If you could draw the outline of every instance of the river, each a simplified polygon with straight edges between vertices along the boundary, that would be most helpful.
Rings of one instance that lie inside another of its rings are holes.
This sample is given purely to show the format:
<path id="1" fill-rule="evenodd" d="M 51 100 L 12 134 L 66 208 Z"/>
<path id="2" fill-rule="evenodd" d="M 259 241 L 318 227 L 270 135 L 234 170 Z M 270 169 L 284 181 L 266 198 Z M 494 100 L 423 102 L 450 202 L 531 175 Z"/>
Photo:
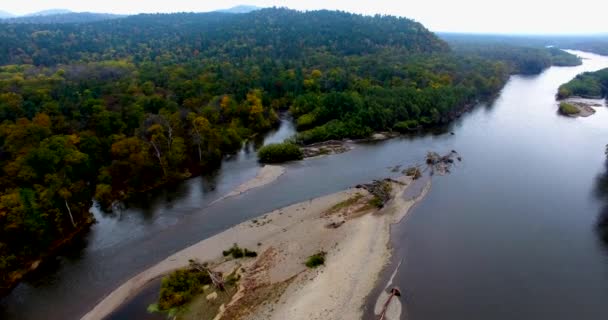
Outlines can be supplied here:
<path id="1" fill-rule="evenodd" d="M 395 279 L 404 291 L 405 309 L 410 319 L 519 318 L 571 318 L 575 310 L 597 319 L 603 302 L 608 301 L 608 251 L 595 230 L 599 213 L 605 203 L 596 195 L 598 176 L 605 173 L 603 150 L 608 140 L 608 110 L 602 107 L 590 118 L 571 119 L 558 116 L 554 96 L 558 86 L 580 72 L 608 67 L 608 58 L 580 53 L 588 58 L 581 67 L 554 67 L 535 77 L 513 76 L 493 104 L 481 105 L 446 128 L 436 133 L 398 138 L 379 143 L 361 144 L 348 153 L 286 164 L 287 172 L 270 185 L 209 205 L 214 200 L 255 175 L 258 168 L 254 148 L 250 144 L 234 157 L 223 162 L 221 169 L 210 175 L 191 179 L 173 189 L 150 193 L 134 202 L 122 214 L 108 215 L 95 211 L 98 221 L 86 238 L 21 285 L 0 302 L 0 319 L 77 319 L 122 282 L 173 253 L 238 223 L 279 207 L 337 191 L 363 182 L 392 175 L 391 166 L 418 163 L 429 150 L 443 152 L 456 149 L 464 158 L 451 176 L 434 178 L 431 192 L 403 223 L 393 229 L 395 261 L 404 257 L 404 262 Z M 293 133 L 293 126 L 285 119 L 279 130 L 267 136 L 264 142 L 279 141 Z"/>
<path id="2" fill-rule="evenodd" d="M 608 140 L 608 108 L 602 107 L 592 117 L 572 119 L 556 114 L 557 105 L 554 99 L 557 87 L 581 71 L 594 70 L 608 66 L 608 57 L 577 53 L 588 58 L 583 66 L 572 68 L 552 68 L 537 76 L 513 76 L 497 100 L 486 108 L 479 108 L 453 125 L 456 136 L 450 143 L 450 147 L 458 150 L 465 160 L 449 177 L 434 178 L 432 192 L 391 232 L 395 255 L 383 278 L 383 285 L 399 262 L 403 261 L 393 283 L 402 289 L 404 309 L 401 319 L 417 320 L 452 319 L 606 319 L 608 295 L 608 246 L 597 228 L 599 222 L 608 220 L 608 171 L 604 150 Z M 370 318 L 379 288 L 376 288 L 368 305 L 366 316 Z"/>

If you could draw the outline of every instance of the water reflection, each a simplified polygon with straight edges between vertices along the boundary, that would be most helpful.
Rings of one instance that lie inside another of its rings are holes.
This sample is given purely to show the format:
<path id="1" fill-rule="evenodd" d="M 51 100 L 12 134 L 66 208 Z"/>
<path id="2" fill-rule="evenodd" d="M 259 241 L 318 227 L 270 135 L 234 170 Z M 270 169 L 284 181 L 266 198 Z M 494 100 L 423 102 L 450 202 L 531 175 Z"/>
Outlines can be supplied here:
<path id="1" fill-rule="evenodd" d="M 602 207 L 598 216 L 597 229 L 598 234 L 606 250 L 608 251 L 608 158 L 605 163 L 605 171 L 597 177 L 595 187 L 595 194 L 602 203 Z"/>

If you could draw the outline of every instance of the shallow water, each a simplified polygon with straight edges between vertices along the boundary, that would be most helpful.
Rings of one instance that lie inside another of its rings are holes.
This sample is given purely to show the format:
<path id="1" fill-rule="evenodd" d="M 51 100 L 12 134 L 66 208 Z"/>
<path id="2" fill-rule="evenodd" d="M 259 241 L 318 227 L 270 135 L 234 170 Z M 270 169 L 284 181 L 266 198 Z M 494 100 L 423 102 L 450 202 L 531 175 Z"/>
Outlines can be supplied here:
<path id="1" fill-rule="evenodd" d="M 405 259 L 395 280 L 404 292 L 404 313 L 415 319 L 538 318 L 565 318 L 577 310 L 584 319 L 596 319 L 602 302 L 608 301 L 608 251 L 594 230 L 603 202 L 594 194 L 598 175 L 605 173 L 603 150 L 608 140 L 608 109 L 602 108 L 591 118 L 570 119 L 559 116 L 554 96 L 558 86 L 584 70 L 593 70 L 608 66 L 608 58 L 584 54 L 590 58 L 582 67 L 552 68 L 536 77 L 513 77 L 493 104 L 480 106 L 440 133 L 403 137 L 383 142 L 358 145 L 348 153 L 287 164 L 287 171 L 276 182 L 209 206 L 211 202 L 255 175 L 258 168 L 254 147 L 248 146 L 213 175 L 191 179 L 172 189 L 147 194 L 120 215 L 95 214 L 100 222 L 93 227 L 88 237 L 0 302 L 0 319 L 77 319 L 122 282 L 177 251 L 241 222 L 280 207 L 330 193 L 371 180 L 399 174 L 390 171 L 396 165 L 410 165 L 421 162 L 427 151 L 447 152 L 455 148 L 463 158 L 450 176 L 434 178 L 430 194 L 393 233 L 398 256 Z M 279 141 L 293 132 L 293 126 L 286 120 L 278 133 L 268 136 L 266 141 Z M 139 320 L 147 301 L 129 304 Z M 129 319 L 133 316 L 119 316 L 114 319 Z"/>

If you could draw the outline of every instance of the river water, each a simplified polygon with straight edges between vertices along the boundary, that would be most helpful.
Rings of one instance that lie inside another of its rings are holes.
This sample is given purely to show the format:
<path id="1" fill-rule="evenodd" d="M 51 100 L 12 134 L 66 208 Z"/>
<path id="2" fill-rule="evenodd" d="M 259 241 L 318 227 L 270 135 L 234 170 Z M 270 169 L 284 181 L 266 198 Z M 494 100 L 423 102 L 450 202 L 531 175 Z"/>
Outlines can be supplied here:
<path id="1" fill-rule="evenodd" d="M 411 319 L 456 319 L 571 318 L 574 313 L 585 319 L 599 319 L 602 303 L 608 301 L 608 248 L 600 241 L 595 226 L 604 204 L 596 192 L 598 177 L 606 172 L 603 151 L 608 139 L 608 110 L 600 107 L 591 118 L 570 119 L 559 116 L 554 96 L 558 86 L 581 72 L 608 67 L 608 58 L 580 53 L 588 58 L 581 67 L 552 68 L 537 76 L 529 77 L 513 76 L 494 103 L 480 106 L 440 132 L 417 136 L 403 137 L 379 143 L 361 144 L 348 153 L 287 164 L 287 171 L 276 182 L 209 206 L 211 202 L 255 175 L 258 168 L 254 147 L 249 145 L 237 155 L 224 161 L 220 170 L 210 175 L 191 179 L 172 189 L 151 193 L 133 202 L 122 214 L 112 215 L 94 212 L 99 221 L 86 238 L 0 301 L 0 319 L 77 319 L 122 282 L 173 253 L 236 224 L 282 206 L 327 194 L 374 179 L 397 175 L 389 169 L 396 165 L 410 165 L 421 161 L 428 150 L 443 152 L 455 149 L 464 157 L 451 176 L 434 178 L 431 192 L 403 223 L 394 228 L 395 261 L 404 258 L 404 262 L 395 279 L 404 292 L 404 309 Z M 265 138 L 265 143 L 281 140 L 293 133 L 293 126 L 286 119 L 279 130 Z"/>
<path id="2" fill-rule="evenodd" d="M 395 254 L 383 280 L 384 284 L 399 261 L 403 261 L 393 283 L 402 289 L 404 309 L 401 319 L 417 320 L 450 319 L 606 319 L 608 314 L 608 243 L 604 242 L 597 225 L 608 218 L 608 174 L 604 152 L 608 139 L 608 108 L 600 107 L 592 117 L 573 119 L 556 114 L 557 105 L 554 98 L 558 86 L 584 70 L 594 70 L 608 66 L 608 58 L 585 54 L 584 66 L 572 68 L 552 68 L 535 77 L 513 76 L 494 104 L 476 110 L 454 125 L 455 137 L 448 144 L 464 156 L 464 163 L 448 177 L 434 179 L 431 193 L 391 232 Z M 380 288 L 375 290 L 368 304 L 366 316 L 373 320 L 371 312 Z"/>

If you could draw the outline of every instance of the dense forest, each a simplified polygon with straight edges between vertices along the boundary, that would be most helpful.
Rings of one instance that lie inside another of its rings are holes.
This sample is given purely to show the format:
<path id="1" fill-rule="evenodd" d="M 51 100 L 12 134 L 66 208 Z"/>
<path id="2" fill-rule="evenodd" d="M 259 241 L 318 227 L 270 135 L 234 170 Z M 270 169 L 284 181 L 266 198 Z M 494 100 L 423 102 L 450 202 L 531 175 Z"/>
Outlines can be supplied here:
<path id="1" fill-rule="evenodd" d="M 510 74 L 524 71 L 512 65 L 512 58 L 454 53 L 446 43 L 415 21 L 389 16 L 365 16 L 333 11 L 300 12 L 273 8 L 244 14 L 214 13 L 192 13 L 141 15 L 82 24 L 0 24 L 0 224 L 0 290 L 6 292 L 17 282 L 33 261 L 48 253 L 92 222 L 89 211 L 93 198 L 105 209 L 135 193 L 209 170 L 226 154 L 239 149 L 243 141 L 270 129 L 277 124 L 279 110 L 290 110 L 301 132 L 295 139 L 302 143 L 347 137 L 364 137 L 377 130 L 396 130 L 405 131 L 446 122 L 470 105 L 493 96 L 501 89 Z"/>
<path id="2" fill-rule="evenodd" d="M 590 52 L 603 55 L 608 55 L 608 34 L 567 36 L 561 35 L 503 35 L 481 34 L 439 33 L 438 35 L 447 42 L 454 46 L 465 43 L 478 45 L 482 44 L 489 47 L 499 46 L 523 47 L 540 49 L 550 46 L 561 49 L 570 49 Z"/>
<path id="3" fill-rule="evenodd" d="M 559 99 L 564 99 L 573 96 L 578 96 L 588 98 L 602 98 L 608 96 L 608 68 L 593 72 L 586 72 L 578 75 L 573 79 L 567 83 L 560 86 L 557 95 Z"/>
<path id="4" fill-rule="evenodd" d="M 513 73 L 522 74 L 537 74 L 551 66 L 576 66 L 582 64 L 582 60 L 578 57 L 555 47 L 545 47 L 546 44 L 551 42 L 527 42 L 520 38 L 508 37 L 498 37 L 474 35 L 450 34 L 442 34 L 441 37 L 448 42 L 455 52 L 467 56 L 476 56 L 487 59 L 505 61 Z"/>

